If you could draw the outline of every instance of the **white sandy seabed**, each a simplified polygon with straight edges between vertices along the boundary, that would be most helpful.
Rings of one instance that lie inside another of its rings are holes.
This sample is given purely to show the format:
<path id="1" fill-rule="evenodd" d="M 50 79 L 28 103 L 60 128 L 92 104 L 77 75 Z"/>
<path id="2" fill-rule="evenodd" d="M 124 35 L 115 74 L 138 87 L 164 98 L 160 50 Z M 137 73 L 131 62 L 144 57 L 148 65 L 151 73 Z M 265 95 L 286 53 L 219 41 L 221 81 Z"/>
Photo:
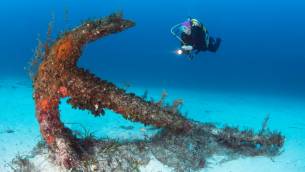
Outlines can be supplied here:
<path id="1" fill-rule="evenodd" d="M 209 160 L 209 166 L 201 171 L 206 172 L 301 172 L 305 171 L 305 97 L 296 97 L 265 95 L 219 91 L 195 90 L 166 88 L 169 95 L 168 100 L 170 101 L 176 98 L 183 98 L 184 100 L 182 111 L 187 111 L 188 117 L 198 121 L 211 122 L 215 122 L 218 124 L 227 124 L 231 126 L 238 126 L 249 128 L 259 129 L 266 114 L 270 114 L 269 129 L 281 131 L 285 135 L 286 139 L 283 151 L 279 156 L 271 158 L 263 157 L 254 157 L 242 158 L 218 164 L 220 157 L 214 157 Z M 18 79 L 0 79 L 0 105 L 1 109 L 0 116 L 0 172 L 12 171 L 8 164 L 17 154 L 23 155 L 28 154 L 41 138 L 35 116 L 31 85 L 29 81 Z M 146 132 L 141 124 L 134 124 L 121 118 L 120 116 L 110 113 L 100 118 L 95 118 L 88 114 L 88 112 L 74 110 L 68 105 L 62 102 L 61 109 L 62 117 L 66 124 L 79 123 L 91 130 L 98 136 L 106 136 L 120 138 L 143 138 Z M 141 171 L 154 172 L 165 171 L 163 172 L 172 171 L 172 169 L 163 165 L 157 160 L 153 158 L 146 167 L 141 167 Z M 134 91 L 140 95 L 147 89 L 150 95 L 158 100 L 163 88 L 131 88 L 130 91 Z M 43 171 L 57 171 L 49 164 L 42 158 L 37 158 L 38 163 L 45 166 Z M 121 126 L 133 126 L 133 130 L 125 130 Z"/>

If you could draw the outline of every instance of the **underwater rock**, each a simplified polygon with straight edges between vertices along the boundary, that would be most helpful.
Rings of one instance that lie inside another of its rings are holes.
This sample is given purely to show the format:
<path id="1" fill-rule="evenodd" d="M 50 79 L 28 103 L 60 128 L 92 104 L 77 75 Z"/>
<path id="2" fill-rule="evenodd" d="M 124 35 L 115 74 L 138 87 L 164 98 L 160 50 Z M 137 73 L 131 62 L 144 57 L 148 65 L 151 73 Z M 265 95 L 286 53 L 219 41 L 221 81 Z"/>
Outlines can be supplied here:
<path id="1" fill-rule="evenodd" d="M 0 134 L 5 134 L 3 133 L 11 134 L 16 132 L 16 131 L 11 129 L 7 129 L 3 131 L 0 131 Z"/>
<path id="2" fill-rule="evenodd" d="M 151 154 L 163 163 L 173 167 L 178 170 L 190 169 L 195 170 L 206 166 L 206 157 L 215 152 L 216 147 L 223 147 L 239 154 L 256 155 L 275 155 L 283 144 L 283 137 L 278 133 L 268 133 L 254 134 L 250 131 L 240 131 L 234 128 L 219 129 L 212 125 L 198 124 L 185 118 L 178 109 L 183 101 L 177 100 L 171 106 L 163 104 L 163 99 L 157 102 L 144 100 L 146 96 L 140 97 L 121 89 L 109 82 L 96 77 L 87 70 L 77 67 L 77 62 L 81 55 L 83 46 L 102 37 L 119 32 L 134 26 L 134 22 L 122 18 L 121 14 L 114 14 L 102 19 L 91 20 L 67 32 L 57 39 L 51 46 L 46 48 L 43 59 L 33 80 L 34 94 L 36 109 L 36 116 L 40 126 L 40 130 L 47 146 L 42 148 L 50 149 L 49 156 L 54 163 L 67 169 L 76 169 L 94 171 L 133 171 L 141 165 L 147 164 Z M 88 110 L 95 116 L 104 115 L 104 109 L 111 109 L 127 119 L 140 122 L 146 125 L 150 125 L 164 129 L 149 142 L 121 143 L 110 141 L 77 138 L 70 129 L 66 128 L 60 120 L 59 106 L 60 98 L 69 97 L 68 102 L 74 108 Z M 163 155 L 171 155 L 166 157 Z"/>

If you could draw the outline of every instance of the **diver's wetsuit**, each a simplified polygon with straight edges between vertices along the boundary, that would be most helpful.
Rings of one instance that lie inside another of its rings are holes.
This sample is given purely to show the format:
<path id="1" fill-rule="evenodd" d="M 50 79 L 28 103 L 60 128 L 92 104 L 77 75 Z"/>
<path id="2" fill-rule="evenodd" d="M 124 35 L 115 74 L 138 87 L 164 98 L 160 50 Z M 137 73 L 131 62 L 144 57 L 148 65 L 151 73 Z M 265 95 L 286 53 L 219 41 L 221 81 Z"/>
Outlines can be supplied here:
<path id="1" fill-rule="evenodd" d="M 191 35 L 188 35 L 183 32 L 181 34 L 181 39 L 183 40 L 184 44 L 182 43 L 184 45 L 189 45 L 193 46 L 193 49 L 197 51 L 194 53 L 198 53 L 201 51 L 207 51 L 216 52 L 220 46 L 221 40 L 220 38 L 215 39 L 211 37 L 207 38 L 210 40 L 206 41 L 205 39 L 208 33 L 206 30 L 206 32 L 199 26 L 192 26 L 191 29 Z"/>

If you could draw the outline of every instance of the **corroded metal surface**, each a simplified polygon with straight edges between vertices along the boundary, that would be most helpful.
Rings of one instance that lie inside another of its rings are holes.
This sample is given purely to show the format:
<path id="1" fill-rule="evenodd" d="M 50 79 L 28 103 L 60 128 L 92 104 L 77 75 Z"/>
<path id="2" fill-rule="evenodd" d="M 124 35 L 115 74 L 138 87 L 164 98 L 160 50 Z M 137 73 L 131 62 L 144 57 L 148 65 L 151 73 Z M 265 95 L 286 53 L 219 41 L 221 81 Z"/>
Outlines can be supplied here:
<path id="1" fill-rule="evenodd" d="M 120 15 L 115 14 L 103 19 L 89 21 L 78 27 L 66 33 L 62 36 L 48 49 L 42 62 L 34 79 L 34 87 L 35 91 L 34 95 L 36 106 L 36 114 L 40 125 L 40 129 L 43 137 L 52 150 L 58 153 L 58 163 L 68 168 L 72 167 L 76 165 L 80 155 L 81 149 L 78 145 L 77 141 L 72 135 L 69 129 L 65 128 L 61 122 L 58 108 L 60 98 L 69 97 L 68 102 L 75 108 L 90 110 L 93 114 L 97 116 L 104 113 L 103 109 L 108 108 L 122 115 L 126 118 L 133 121 L 137 121 L 159 127 L 168 128 L 177 131 L 181 131 L 190 128 L 190 124 L 179 112 L 172 108 L 168 107 L 162 107 L 162 105 L 152 102 L 148 102 L 133 94 L 127 94 L 124 90 L 117 87 L 113 84 L 95 76 L 88 71 L 77 67 L 76 65 L 82 51 L 83 46 L 90 42 L 94 41 L 105 36 L 122 31 L 133 26 L 133 22 L 128 20 L 122 19 Z"/>

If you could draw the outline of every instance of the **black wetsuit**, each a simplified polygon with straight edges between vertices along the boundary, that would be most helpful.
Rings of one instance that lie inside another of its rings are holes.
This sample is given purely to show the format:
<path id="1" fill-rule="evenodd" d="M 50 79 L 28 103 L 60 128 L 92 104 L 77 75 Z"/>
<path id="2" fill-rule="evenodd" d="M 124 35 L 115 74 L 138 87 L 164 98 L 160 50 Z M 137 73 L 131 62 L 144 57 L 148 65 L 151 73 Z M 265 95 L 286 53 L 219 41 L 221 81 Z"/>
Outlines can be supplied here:
<path id="1" fill-rule="evenodd" d="M 201 51 L 207 51 L 216 52 L 218 49 L 220 45 L 221 39 L 219 38 L 215 39 L 211 37 L 209 37 L 209 43 L 206 42 L 205 39 L 208 33 L 206 30 L 206 32 L 199 26 L 192 26 L 191 29 L 191 35 L 188 35 L 183 32 L 182 34 L 181 32 L 181 39 L 183 40 L 184 44 L 182 43 L 184 45 L 189 45 L 193 46 L 193 49 L 197 51 L 194 53 L 198 53 Z"/>

